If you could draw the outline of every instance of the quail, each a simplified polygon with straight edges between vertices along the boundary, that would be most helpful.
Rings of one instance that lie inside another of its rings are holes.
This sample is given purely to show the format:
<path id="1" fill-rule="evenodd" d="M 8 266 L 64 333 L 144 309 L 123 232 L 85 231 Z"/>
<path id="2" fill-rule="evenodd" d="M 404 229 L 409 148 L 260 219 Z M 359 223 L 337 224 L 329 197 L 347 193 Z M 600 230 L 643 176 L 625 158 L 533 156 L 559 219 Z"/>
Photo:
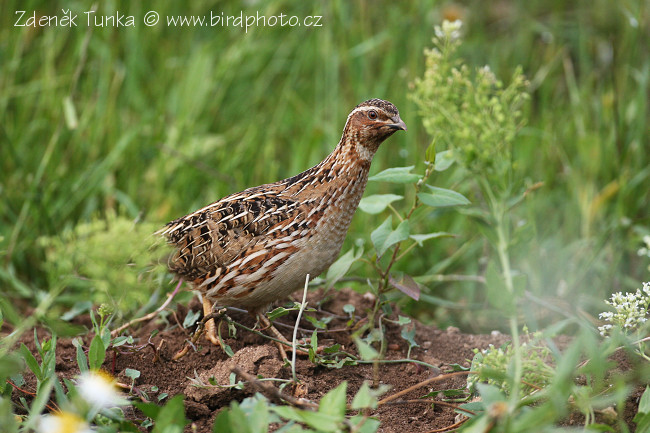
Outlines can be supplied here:
<path id="1" fill-rule="evenodd" d="M 212 304 L 244 308 L 279 335 L 263 314 L 273 302 L 282 299 L 303 286 L 307 275 L 311 278 L 318 276 L 336 260 L 350 224 L 366 186 L 371 161 L 381 143 L 397 131 L 407 129 L 396 107 L 390 102 L 379 99 L 370 99 L 356 106 L 348 115 L 339 144 L 322 162 L 299 174 L 277 182 L 254 187 L 225 197 L 194 212 L 170 222 L 160 231 L 175 250 L 169 258 L 169 269 L 202 294 L 204 314 L 212 312 Z M 208 337 L 218 345 L 213 323 L 206 323 Z"/>

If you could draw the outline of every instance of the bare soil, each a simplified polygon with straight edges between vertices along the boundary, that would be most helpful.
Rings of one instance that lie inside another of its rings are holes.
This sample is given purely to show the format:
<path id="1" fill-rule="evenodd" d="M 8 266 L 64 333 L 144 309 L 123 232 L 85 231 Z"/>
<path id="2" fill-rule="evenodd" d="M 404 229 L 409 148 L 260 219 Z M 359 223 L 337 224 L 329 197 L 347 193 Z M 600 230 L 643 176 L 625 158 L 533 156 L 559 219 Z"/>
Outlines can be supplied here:
<path id="1" fill-rule="evenodd" d="M 175 314 L 168 317 L 169 324 L 155 320 L 128 331 L 137 341 L 138 351 L 108 352 L 103 368 L 114 375 L 121 383 L 130 384 L 131 380 L 124 374 L 127 368 L 140 371 L 141 375 L 135 382 L 134 392 L 153 401 L 164 392 L 170 397 L 182 393 L 185 397 L 186 417 L 192 421 L 185 431 L 211 432 L 215 416 L 232 401 L 240 401 L 260 390 L 249 385 L 242 390 L 213 386 L 197 387 L 195 378 L 207 385 L 210 380 L 224 386 L 229 384 L 233 366 L 258 377 L 291 379 L 291 369 L 281 361 L 277 347 L 266 338 L 240 329 L 235 338 L 228 336 L 225 324 L 222 329 L 225 341 L 236 354 L 230 359 L 221 348 L 212 345 L 202 338 L 194 349 L 179 361 L 172 361 L 173 356 L 182 349 L 191 333 L 176 324 L 182 323 L 187 312 L 201 310 L 198 301 L 193 301 L 188 307 L 179 306 Z M 411 349 L 410 358 L 431 364 L 433 368 L 410 362 L 383 364 L 376 370 L 369 364 L 329 368 L 315 365 L 303 356 L 298 357 L 296 370 L 301 386 L 297 396 L 316 402 L 326 393 L 344 381 L 348 381 L 348 394 L 350 402 L 364 381 L 377 381 L 391 386 L 388 396 L 451 370 L 452 363 L 468 367 L 475 348 L 484 349 L 491 344 L 498 346 L 508 341 L 508 336 L 495 332 L 489 335 L 470 335 L 453 328 L 442 330 L 414 322 L 418 347 Z M 391 404 L 382 405 L 371 414 L 381 421 L 380 432 L 422 432 L 441 431 L 460 420 L 452 407 L 415 401 L 435 390 L 463 388 L 467 380 L 463 374 L 413 390 Z M 354 304 L 357 314 L 362 315 L 372 306 L 372 300 L 350 290 L 341 290 L 322 304 L 317 312 L 308 313 L 318 318 L 333 317 L 326 332 L 319 333 L 319 345 L 330 346 L 338 342 L 346 352 L 357 354 L 351 339 L 352 330 L 346 328 L 349 316 L 342 311 L 345 304 Z M 59 339 L 57 347 L 57 374 L 68 379 L 78 374 L 76 350 L 69 339 Z M 387 360 L 398 360 L 407 358 L 408 343 L 400 335 L 402 326 L 389 324 L 386 328 Z M 290 340 L 296 313 L 276 319 L 276 327 Z M 628 400 L 625 415 L 628 424 L 634 432 L 633 419 L 642 387 Z M 255 325 L 254 319 L 244 313 L 228 312 L 231 319 L 250 327 Z M 299 338 L 310 338 L 313 329 L 310 323 L 303 319 Z M 139 425 L 145 416 L 132 408 L 128 408 L 127 417 Z M 582 417 L 576 413 L 564 422 L 568 425 L 580 425 Z M 25 392 L 34 389 L 35 379 L 26 374 Z M 35 352 L 33 335 L 27 334 L 23 342 Z M 310 305 L 316 305 L 322 294 L 318 292 L 310 294 Z M 90 332 L 83 340 L 88 345 L 92 337 Z M 281 392 L 292 393 L 291 386 Z M 620 358 L 623 368 L 626 361 Z"/>

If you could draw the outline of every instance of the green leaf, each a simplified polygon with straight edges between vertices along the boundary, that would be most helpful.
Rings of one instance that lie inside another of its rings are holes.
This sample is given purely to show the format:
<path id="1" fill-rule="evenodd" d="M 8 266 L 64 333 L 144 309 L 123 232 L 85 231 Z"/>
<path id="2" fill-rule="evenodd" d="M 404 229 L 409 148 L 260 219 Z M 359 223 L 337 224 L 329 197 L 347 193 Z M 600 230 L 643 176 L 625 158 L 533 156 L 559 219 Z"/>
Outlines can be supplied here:
<path id="1" fill-rule="evenodd" d="M 392 217 L 393 216 L 389 215 L 384 222 L 371 233 L 371 240 L 373 244 L 379 255 L 381 255 L 379 252 L 379 248 L 384 244 L 390 234 L 392 230 Z"/>
<path id="2" fill-rule="evenodd" d="M 232 348 L 227 344 L 220 339 L 221 346 L 224 351 L 227 355 L 227 356 L 231 358 L 234 357 L 235 354 Z"/>
<path id="3" fill-rule="evenodd" d="M 310 348 L 309 353 L 310 361 L 313 362 L 315 361 L 316 355 L 318 348 L 318 338 L 317 331 L 318 330 L 314 329 L 310 341 Z"/>
<path id="4" fill-rule="evenodd" d="M 400 334 L 402 338 L 408 342 L 410 347 L 419 347 L 419 346 L 415 340 L 415 336 L 416 332 L 415 326 L 413 326 L 410 330 L 405 327 L 403 327 Z"/>
<path id="5" fill-rule="evenodd" d="M 409 220 L 403 220 L 393 232 L 391 232 L 383 246 L 386 249 L 395 244 L 402 241 L 408 239 L 410 232 L 410 225 Z"/>
<path id="6" fill-rule="evenodd" d="M 357 415 L 350 418 L 350 422 L 354 427 L 353 431 L 357 433 L 376 433 L 380 425 L 380 420 L 373 418 L 369 418 L 364 415 Z"/>
<path id="7" fill-rule="evenodd" d="M 61 320 L 68 321 L 75 317 L 92 309 L 92 301 L 85 300 L 83 301 L 77 301 L 71 308 L 61 316 Z"/>
<path id="8" fill-rule="evenodd" d="M 637 425 L 636 432 L 642 433 L 646 433 L 650 432 L 650 413 L 642 413 L 638 412 L 633 420 Z"/>
<path id="9" fill-rule="evenodd" d="M 34 343 L 38 353 L 41 357 L 41 359 L 43 358 L 44 354 L 44 352 L 40 342 L 39 341 L 38 337 L 37 330 L 38 329 L 34 328 Z"/>
<path id="10" fill-rule="evenodd" d="M 476 387 L 479 393 L 484 404 L 488 406 L 494 403 L 506 401 L 505 395 L 495 386 L 482 383 L 477 383 Z"/>
<path id="11" fill-rule="evenodd" d="M 105 351 L 110 346 L 111 338 L 111 333 L 110 328 L 106 327 L 102 329 L 101 338 Z"/>
<path id="12" fill-rule="evenodd" d="M 268 400 L 258 394 L 253 397 L 245 398 L 241 403 L 232 402 L 231 407 L 230 422 L 233 432 L 260 433 L 266 433 L 268 430 L 271 416 L 270 416 Z"/>
<path id="13" fill-rule="evenodd" d="M 646 386 L 646 388 L 639 402 L 638 408 L 638 412 L 647 414 L 650 413 L 650 386 Z"/>
<path id="14" fill-rule="evenodd" d="M 133 433 L 139 433 L 142 431 L 131 422 L 123 420 L 121 420 L 120 422 L 119 420 L 119 425 L 116 430 L 120 432 L 120 433 L 124 433 L 128 432 Z M 106 431 L 110 431 L 112 430 L 108 430 Z"/>
<path id="15" fill-rule="evenodd" d="M 239 402 L 233 401 L 228 410 L 230 413 L 229 417 L 231 429 L 229 431 L 235 432 L 248 433 L 252 433 L 252 428 L 249 428 L 248 420 L 247 415 L 242 409 Z"/>
<path id="16" fill-rule="evenodd" d="M 126 368 L 124 374 L 128 377 L 134 381 L 140 377 L 141 373 L 139 370 L 128 368 Z"/>
<path id="17" fill-rule="evenodd" d="M 179 394 L 168 401 L 163 408 L 159 411 L 158 415 L 155 419 L 155 426 L 151 433 L 182 433 L 185 426 L 190 422 L 185 418 L 185 414 L 183 400 L 183 395 Z"/>
<path id="18" fill-rule="evenodd" d="M 228 357 L 231 358 L 236 355 L 235 354 L 235 353 L 230 346 L 231 345 L 226 344 L 220 337 L 219 342 L 221 345 L 221 347 Z"/>
<path id="19" fill-rule="evenodd" d="M 302 421 L 310 427 L 320 432 L 337 432 L 341 431 L 341 424 L 344 419 L 322 412 L 300 411 Z"/>
<path id="20" fill-rule="evenodd" d="M 320 320 L 317 318 L 309 315 L 305 315 L 304 318 L 312 324 L 315 328 L 322 329 L 327 329 L 327 324 L 331 321 L 331 317 L 324 317 Z"/>
<path id="21" fill-rule="evenodd" d="M 4 384 L 8 376 L 14 375 L 22 371 L 24 367 L 21 361 L 19 356 L 15 352 L 0 356 L 0 384 Z M 16 383 L 16 379 L 12 381 L 18 385 L 16 386 L 22 386 Z M 1 387 L 0 389 L 0 395 L 1 393 Z"/>
<path id="22" fill-rule="evenodd" d="M 283 418 L 294 421 L 301 422 L 302 418 L 300 414 L 300 410 L 293 407 L 287 406 L 271 406 L 271 410 Z"/>
<path id="23" fill-rule="evenodd" d="M 589 424 L 589 425 L 585 427 L 585 431 L 604 432 L 616 432 L 616 430 L 612 428 L 612 427 L 605 424 Z M 642 433 L 642 431 L 637 428 L 636 432 Z"/>
<path id="24" fill-rule="evenodd" d="M 21 425 L 22 431 L 30 431 L 35 427 L 34 424 L 39 420 L 39 416 L 45 408 L 50 398 L 50 396 L 54 383 L 55 378 L 49 377 L 44 379 L 38 388 L 34 400 L 33 400 L 29 409 L 29 415 L 25 424 Z"/>
<path id="25" fill-rule="evenodd" d="M 40 366 L 38 362 L 34 356 L 24 343 L 21 343 L 20 350 L 22 356 L 26 363 L 28 367 L 36 377 L 40 381 L 44 380 Z"/>
<path id="26" fill-rule="evenodd" d="M 435 164 L 436 158 L 437 157 L 436 150 L 436 139 L 434 136 L 434 138 L 430 144 L 425 151 L 425 161 L 430 164 Z"/>
<path id="27" fill-rule="evenodd" d="M 409 221 L 407 220 L 402 221 L 395 230 L 391 230 L 392 226 L 392 216 L 389 216 L 380 226 L 371 233 L 371 239 L 379 257 L 383 255 L 391 246 L 408 238 L 410 230 Z"/>
<path id="28" fill-rule="evenodd" d="M 118 347 L 125 344 L 130 341 L 129 340 L 130 336 L 118 336 L 112 340 L 111 345 L 114 347 Z"/>
<path id="29" fill-rule="evenodd" d="M 342 419 L 322 412 L 317 412 L 302 410 L 287 406 L 272 406 L 271 410 L 283 418 L 306 424 L 319 432 L 335 432 L 339 431 Z"/>
<path id="30" fill-rule="evenodd" d="M 100 335 L 96 334 L 93 338 L 91 342 L 88 354 L 89 363 L 90 369 L 99 369 L 103 363 L 105 359 L 106 350 L 103 342 Z"/>
<path id="31" fill-rule="evenodd" d="M 474 412 L 479 412 L 485 410 L 485 406 L 483 402 L 481 401 L 473 401 L 471 402 L 462 404 L 457 408 L 459 409 L 463 409 Z M 466 414 L 467 412 L 456 410 L 457 413 Z"/>
<path id="32" fill-rule="evenodd" d="M 322 398 L 319 404 L 319 412 L 337 417 L 342 421 L 345 417 L 346 407 L 347 381 L 344 381 L 335 388 L 331 390 L 324 396 Z"/>
<path id="33" fill-rule="evenodd" d="M 639 402 L 638 407 L 638 411 L 633 420 L 637 425 L 636 432 L 646 433 L 650 432 L 650 387 L 646 386 L 646 388 Z"/>
<path id="34" fill-rule="evenodd" d="M 484 433 L 491 430 L 495 421 L 484 413 L 480 413 L 479 415 L 471 418 L 463 425 L 463 433 Z M 465 412 L 458 412 L 461 413 L 465 416 Z"/>
<path id="35" fill-rule="evenodd" d="M 417 195 L 421 202 L 426 205 L 432 207 L 446 207 L 470 204 L 470 201 L 460 193 L 450 190 L 442 188 L 434 187 L 427 185 L 433 192 L 429 193 L 420 192 Z"/>
<path id="36" fill-rule="evenodd" d="M 184 321 L 183 322 L 183 328 L 187 329 L 188 328 L 192 327 L 198 320 L 201 315 L 201 311 L 199 310 L 195 311 L 191 310 L 189 310 L 185 317 Z"/>
<path id="37" fill-rule="evenodd" d="M 471 370 L 470 369 L 469 367 L 464 367 L 461 365 L 456 363 L 454 364 L 450 364 L 449 366 L 452 370 L 452 372 L 467 371 Z"/>
<path id="38" fill-rule="evenodd" d="M 403 199 L 403 196 L 399 195 L 391 194 L 377 194 L 362 198 L 359 204 L 359 208 L 363 211 L 370 214 L 377 214 L 382 212 L 388 207 L 390 203 Z"/>
<path id="39" fill-rule="evenodd" d="M 26 383 L 22 374 L 20 374 L 17 372 L 20 371 L 21 364 L 18 362 L 17 367 L 18 365 L 18 370 L 13 372 L 10 376 L 10 379 L 16 386 L 21 387 Z M 19 374 L 13 374 L 13 373 L 17 373 Z M 5 374 L 7 373 L 2 372 Z"/>
<path id="40" fill-rule="evenodd" d="M 87 358 L 83 349 L 82 342 L 80 338 L 74 338 L 72 341 L 73 346 L 75 346 L 76 350 L 76 357 L 77 363 L 81 373 L 86 372 L 89 370 Z"/>
<path id="41" fill-rule="evenodd" d="M 397 167 L 389 168 L 373 176 L 372 176 L 367 180 L 372 181 L 380 181 L 396 183 L 414 183 L 420 180 L 421 176 L 416 174 L 410 173 L 414 166 L 409 166 L 407 167 Z"/>
<path id="42" fill-rule="evenodd" d="M 326 354 L 331 354 L 339 352 L 341 349 L 341 345 L 340 343 L 336 343 L 331 346 L 323 348 L 323 353 Z"/>
<path id="43" fill-rule="evenodd" d="M 230 411 L 227 409 L 223 409 L 217 416 L 214 422 L 213 427 L 213 433 L 228 433 L 232 431 L 230 420 Z"/>
<path id="44" fill-rule="evenodd" d="M 402 326 L 408 324 L 409 324 L 412 322 L 411 318 L 405 316 L 399 315 L 398 316 L 398 325 Z"/>
<path id="45" fill-rule="evenodd" d="M 56 346 L 57 338 L 56 334 L 53 334 L 51 339 L 44 341 L 43 346 L 43 350 L 41 368 L 44 377 L 47 377 L 55 375 L 56 363 Z"/>
<path id="46" fill-rule="evenodd" d="M 294 311 L 294 309 L 287 309 L 283 307 L 278 307 L 266 314 L 268 319 L 271 321 L 273 321 L 278 318 L 284 316 L 288 314 L 292 311 Z"/>
<path id="47" fill-rule="evenodd" d="M 340 278 L 344 277 L 349 270 L 352 264 L 362 256 L 363 252 L 363 248 L 358 248 L 356 255 L 354 247 L 353 247 L 335 261 L 328 270 L 326 276 L 326 287 L 329 288 L 333 286 Z"/>
<path id="48" fill-rule="evenodd" d="M 80 325 L 70 323 L 62 320 L 58 318 L 49 317 L 45 317 L 41 319 L 43 323 L 51 332 L 64 337 L 70 337 L 78 335 L 86 332 L 86 328 Z"/>
<path id="49" fill-rule="evenodd" d="M 369 360 L 373 360 L 378 358 L 379 354 L 374 348 L 359 338 L 357 336 L 354 340 L 356 345 L 359 352 L 360 357 L 364 360 L 368 361 Z"/>
<path id="50" fill-rule="evenodd" d="M 423 246 L 423 242 L 432 239 L 444 237 L 453 237 L 456 235 L 446 232 L 433 232 L 435 233 L 424 234 L 420 234 L 410 235 L 409 238 L 413 239 L 419 246 Z"/>
<path id="51" fill-rule="evenodd" d="M 434 170 L 439 172 L 444 171 L 452 165 L 455 160 L 452 150 L 446 150 L 437 153 L 435 159 L 435 163 Z"/>
<path id="52" fill-rule="evenodd" d="M 364 382 L 352 401 L 351 408 L 354 409 L 363 409 L 368 408 L 375 409 L 377 406 L 377 400 L 370 392 L 370 388 L 368 382 Z"/>

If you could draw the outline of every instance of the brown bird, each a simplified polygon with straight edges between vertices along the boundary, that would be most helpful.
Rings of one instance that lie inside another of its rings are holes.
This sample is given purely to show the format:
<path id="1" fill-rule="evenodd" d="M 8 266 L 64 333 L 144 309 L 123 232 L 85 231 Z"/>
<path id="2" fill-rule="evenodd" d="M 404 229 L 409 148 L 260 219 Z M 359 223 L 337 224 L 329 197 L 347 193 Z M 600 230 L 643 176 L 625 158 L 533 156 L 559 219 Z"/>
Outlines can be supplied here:
<path id="1" fill-rule="evenodd" d="M 278 335 L 263 313 L 273 302 L 286 297 L 304 285 L 308 273 L 311 279 L 326 270 L 337 258 L 351 221 L 365 188 L 372 159 L 381 143 L 397 131 L 408 129 L 392 103 L 379 99 L 370 99 L 356 106 L 348 116 L 341 139 L 333 152 L 317 165 L 297 175 L 277 182 L 250 188 L 231 195 L 167 224 L 161 232 L 176 249 L 169 261 L 169 268 L 203 295 L 205 315 L 212 311 L 212 301 L 221 306 L 233 306 L 245 308 Z M 206 326 L 210 340 L 218 345 L 213 322 Z"/>

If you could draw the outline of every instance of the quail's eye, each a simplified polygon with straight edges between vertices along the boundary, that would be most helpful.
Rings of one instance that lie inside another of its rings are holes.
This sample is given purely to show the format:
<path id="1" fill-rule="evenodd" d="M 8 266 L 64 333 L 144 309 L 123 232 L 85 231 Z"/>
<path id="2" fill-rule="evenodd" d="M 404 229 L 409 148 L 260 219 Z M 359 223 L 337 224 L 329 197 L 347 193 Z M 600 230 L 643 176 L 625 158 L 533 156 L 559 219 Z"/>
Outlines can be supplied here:
<path id="1" fill-rule="evenodd" d="M 376 111 L 374 110 L 370 110 L 368 113 L 368 118 L 372 120 L 378 119 L 377 118 L 378 116 Z"/>

